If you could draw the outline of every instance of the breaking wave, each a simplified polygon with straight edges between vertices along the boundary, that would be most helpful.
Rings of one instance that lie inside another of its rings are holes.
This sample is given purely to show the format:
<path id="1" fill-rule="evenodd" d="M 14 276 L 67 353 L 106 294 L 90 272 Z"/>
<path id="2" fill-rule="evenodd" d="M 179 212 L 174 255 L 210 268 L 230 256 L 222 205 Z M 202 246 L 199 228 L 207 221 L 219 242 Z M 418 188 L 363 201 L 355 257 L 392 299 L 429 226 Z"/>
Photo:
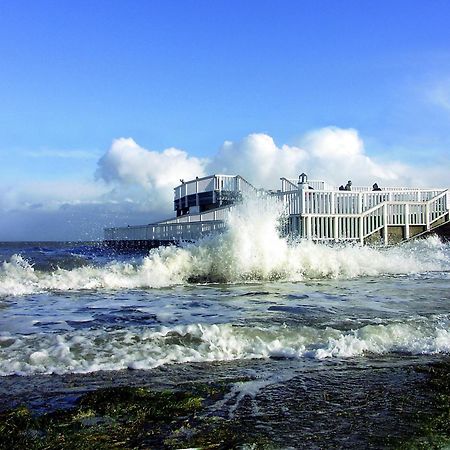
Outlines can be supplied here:
<path id="1" fill-rule="evenodd" d="M 434 318 L 410 320 L 396 323 L 367 325 L 355 330 L 343 331 L 329 327 L 323 328 L 308 327 L 290 328 L 286 326 L 258 327 L 234 326 L 230 324 L 196 324 L 151 330 L 147 328 L 133 328 L 117 330 L 88 330 L 62 334 L 39 334 L 15 336 L 8 333 L 0 333 L 0 375 L 46 373 L 84 373 L 102 370 L 149 369 L 162 365 L 179 363 L 270 358 L 269 357 L 302 359 L 348 358 L 368 354 L 388 354 L 392 352 L 414 355 L 425 354 L 448 353 L 450 349 L 449 318 L 436 316 Z"/>
<path id="2" fill-rule="evenodd" d="M 333 278 L 351 278 L 363 276 L 377 276 L 385 274 L 402 274 L 450 270 L 450 248 L 436 237 L 386 249 L 378 249 L 353 245 L 330 246 L 315 244 L 311 242 L 289 242 L 279 236 L 277 229 L 280 212 L 271 203 L 260 201 L 249 201 L 244 205 L 235 208 L 229 218 L 227 231 L 223 234 L 206 237 L 195 244 L 190 244 L 183 247 L 169 247 L 154 249 L 138 263 L 122 262 L 111 262 L 101 266 L 88 265 L 71 269 L 60 268 L 48 271 L 38 271 L 22 255 L 15 255 L 0 265 L 0 296 L 23 295 L 46 291 L 151 288 L 165 287 L 192 282 L 222 282 L 227 283 L 266 280 L 300 281 L 308 279 Z"/>

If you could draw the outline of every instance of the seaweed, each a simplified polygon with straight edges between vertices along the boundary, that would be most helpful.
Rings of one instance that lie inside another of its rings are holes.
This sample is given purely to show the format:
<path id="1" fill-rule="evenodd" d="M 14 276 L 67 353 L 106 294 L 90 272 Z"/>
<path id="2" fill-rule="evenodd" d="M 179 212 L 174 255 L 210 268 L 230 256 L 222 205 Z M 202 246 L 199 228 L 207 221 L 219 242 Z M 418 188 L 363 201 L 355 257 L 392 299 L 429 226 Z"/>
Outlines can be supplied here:
<path id="1" fill-rule="evenodd" d="M 230 448 L 246 444 L 245 440 L 232 420 L 227 420 L 218 416 L 198 415 L 201 411 L 221 398 L 228 388 L 225 384 L 194 384 L 188 390 L 158 391 L 143 387 L 124 387 L 104 388 L 82 394 L 74 407 L 67 409 L 58 409 L 42 415 L 34 415 L 25 405 L 0 414 L 0 449 L 25 448 L 29 450 L 58 449 L 115 449 L 199 447 L 207 449 Z"/>

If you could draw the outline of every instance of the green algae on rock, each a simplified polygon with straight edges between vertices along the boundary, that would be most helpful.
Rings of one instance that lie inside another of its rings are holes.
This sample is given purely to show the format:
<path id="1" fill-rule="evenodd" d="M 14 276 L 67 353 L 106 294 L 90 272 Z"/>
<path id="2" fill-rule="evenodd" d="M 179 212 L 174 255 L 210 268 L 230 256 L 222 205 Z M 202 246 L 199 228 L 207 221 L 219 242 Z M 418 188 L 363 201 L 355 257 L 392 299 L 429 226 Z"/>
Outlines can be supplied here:
<path id="1" fill-rule="evenodd" d="M 185 392 L 155 391 L 145 388 L 119 387 L 102 389 L 84 394 L 80 398 L 76 407 L 66 410 L 59 410 L 39 416 L 33 416 L 27 408 L 21 407 L 0 414 L 0 448 L 22 448 L 35 449 L 58 448 L 58 447 L 95 449 L 140 447 L 144 444 L 151 446 L 164 446 L 164 438 L 182 426 L 188 426 L 202 406 L 203 397 Z"/>

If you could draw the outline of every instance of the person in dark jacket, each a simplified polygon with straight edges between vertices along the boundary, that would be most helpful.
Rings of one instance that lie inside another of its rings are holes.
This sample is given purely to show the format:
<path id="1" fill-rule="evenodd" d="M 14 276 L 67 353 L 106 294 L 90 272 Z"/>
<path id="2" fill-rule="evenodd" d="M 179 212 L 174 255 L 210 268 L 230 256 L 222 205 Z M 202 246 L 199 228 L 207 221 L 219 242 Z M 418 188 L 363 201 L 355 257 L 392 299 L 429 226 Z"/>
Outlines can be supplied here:
<path id="1" fill-rule="evenodd" d="M 375 191 L 381 191 L 381 188 L 379 187 L 377 183 L 374 183 L 372 187 L 372 190 Z"/>

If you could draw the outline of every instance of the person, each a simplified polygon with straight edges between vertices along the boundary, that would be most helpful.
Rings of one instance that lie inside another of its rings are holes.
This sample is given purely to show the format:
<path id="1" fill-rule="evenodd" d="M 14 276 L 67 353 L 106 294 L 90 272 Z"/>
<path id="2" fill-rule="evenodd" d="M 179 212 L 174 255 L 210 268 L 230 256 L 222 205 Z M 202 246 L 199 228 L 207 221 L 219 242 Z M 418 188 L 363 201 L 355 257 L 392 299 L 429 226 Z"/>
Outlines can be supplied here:
<path id="1" fill-rule="evenodd" d="M 351 191 L 351 187 L 352 183 L 351 180 L 349 180 L 346 185 L 344 189 L 344 190 L 349 191 Z"/>
<path id="2" fill-rule="evenodd" d="M 339 188 L 340 192 L 341 191 L 345 190 L 344 186 L 342 185 L 340 185 Z"/>
<path id="3" fill-rule="evenodd" d="M 377 183 L 374 183 L 372 188 L 374 188 L 371 190 L 376 191 L 381 191 L 381 189 L 378 185 Z"/>

